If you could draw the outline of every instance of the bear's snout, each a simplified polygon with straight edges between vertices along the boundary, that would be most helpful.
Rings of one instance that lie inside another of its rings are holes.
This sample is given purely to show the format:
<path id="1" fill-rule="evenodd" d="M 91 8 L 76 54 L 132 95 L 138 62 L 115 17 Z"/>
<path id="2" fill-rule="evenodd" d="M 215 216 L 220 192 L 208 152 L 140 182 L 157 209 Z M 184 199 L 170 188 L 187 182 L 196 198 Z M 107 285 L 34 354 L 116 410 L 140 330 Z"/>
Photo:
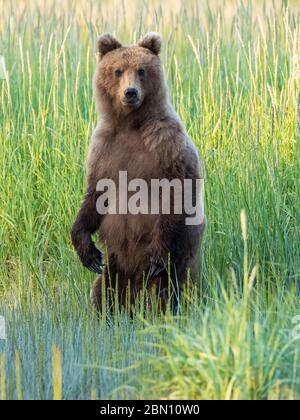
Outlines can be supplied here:
<path id="1" fill-rule="evenodd" d="M 137 102 L 139 98 L 138 91 L 136 88 L 128 87 L 130 88 L 125 89 L 124 94 L 125 99 L 127 103 L 135 103 Z"/>
<path id="2" fill-rule="evenodd" d="M 136 99 L 138 96 L 138 90 L 134 88 L 127 88 L 124 93 L 126 98 L 130 100 L 131 99 Z"/>

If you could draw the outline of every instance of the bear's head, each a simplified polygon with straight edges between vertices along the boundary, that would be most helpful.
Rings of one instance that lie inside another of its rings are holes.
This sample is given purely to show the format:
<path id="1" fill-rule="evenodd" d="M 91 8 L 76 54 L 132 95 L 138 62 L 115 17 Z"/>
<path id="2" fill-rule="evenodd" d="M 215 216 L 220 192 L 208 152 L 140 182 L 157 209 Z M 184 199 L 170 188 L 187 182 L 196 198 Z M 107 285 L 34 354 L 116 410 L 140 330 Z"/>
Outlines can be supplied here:
<path id="1" fill-rule="evenodd" d="M 102 103 L 110 105 L 117 114 L 127 114 L 134 110 L 138 109 L 147 103 L 152 104 L 157 100 L 161 100 L 166 90 L 162 65 L 159 55 L 161 47 L 161 37 L 156 33 L 148 33 L 143 40 L 134 46 L 122 46 L 120 42 L 110 34 L 107 33 L 100 36 L 98 43 L 98 50 L 100 58 L 96 70 L 94 81 L 94 85 L 96 97 Z"/>

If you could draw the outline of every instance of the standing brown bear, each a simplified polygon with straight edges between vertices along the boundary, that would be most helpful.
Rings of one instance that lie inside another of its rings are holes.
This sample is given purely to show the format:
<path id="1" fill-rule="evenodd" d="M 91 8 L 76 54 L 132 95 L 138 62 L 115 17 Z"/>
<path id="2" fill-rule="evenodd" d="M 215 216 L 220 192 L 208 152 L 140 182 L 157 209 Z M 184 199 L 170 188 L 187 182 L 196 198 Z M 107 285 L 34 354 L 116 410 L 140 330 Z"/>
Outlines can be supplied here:
<path id="1" fill-rule="evenodd" d="M 99 180 L 109 179 L 115 182 L 117 194 L 122 193 L 119 178 L 120 171 L 127 171 L 128 182 L 134 179 L 143 179 L 150 188 L 151 180 L 179 180 L 183 183 L 189 179 L 192 184 L 192 209 L 197 213 L 201 204 L 197 199 L 197 187 L 200 176 L 200 166 L 197 153 L 182 124 L 169 101 L 163 68 L 159 55 L 161 47 L 161 37 L 156 33 L 150 33 L 136 46 L 123 46 L 110 34 L 103 34 L 98 41 L 99 59 L 94 78 L 94 88 L 96 104 L 100 117 L 100 121 L 94 133 L 87 162 L 87 190 L 77 218 L 72 228 L 72 242 L 84 266 L 101 275 L 103 265 L 101 252 L 97 249 L 92 239 L 92 235 L 97 232 L 108 256 L 103 273 L 95 282 L 92 292 L 92 301 L 100 310 L 102 283 L 113 289 L 116 285 L 119 292 L 119 301 L 124 303 L 127 286 L 130 285 L 130 295 L 132 300 L 145 284 L 148 289 L 155 285 L 162 295 L 168 287 L 170 277 L 179 290 L 187 278 L 189 269 L 193 272 L 204 228 L 204 217 L 195 224 L 185 223 L 189 215 L 185 209 L 181 212 L 172 211 L 168 214 L 162 213 L 162 190 L 159 196 L 159 212 L 155 214 L 141 212 L 133 215 L 120 210 L 115 214 L 106 214 L 100 211 L 97 203 L 100 193 L 97 187 Z M 175 198 L 174 191 L 170 187 L 170 202 L 174 204 Z"/>

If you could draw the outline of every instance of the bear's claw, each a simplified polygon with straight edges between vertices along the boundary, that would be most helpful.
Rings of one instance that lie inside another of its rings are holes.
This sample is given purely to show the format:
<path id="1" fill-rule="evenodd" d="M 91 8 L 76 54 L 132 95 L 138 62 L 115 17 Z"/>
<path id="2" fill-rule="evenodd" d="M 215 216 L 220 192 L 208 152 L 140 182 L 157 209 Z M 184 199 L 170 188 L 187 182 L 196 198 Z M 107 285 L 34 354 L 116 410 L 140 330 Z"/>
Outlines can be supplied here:
<path id="1" fill-rule="evenodd" d="M 102 272 L 103 267 L 102 260 L 102 255 L 100 251 L 95 247 L 93 247 L 93 248 L 89 254 L 84 258 L 82 260 L 83 265 L 88 269 L 93 272 L 97 274 L 101 274 Z"/>

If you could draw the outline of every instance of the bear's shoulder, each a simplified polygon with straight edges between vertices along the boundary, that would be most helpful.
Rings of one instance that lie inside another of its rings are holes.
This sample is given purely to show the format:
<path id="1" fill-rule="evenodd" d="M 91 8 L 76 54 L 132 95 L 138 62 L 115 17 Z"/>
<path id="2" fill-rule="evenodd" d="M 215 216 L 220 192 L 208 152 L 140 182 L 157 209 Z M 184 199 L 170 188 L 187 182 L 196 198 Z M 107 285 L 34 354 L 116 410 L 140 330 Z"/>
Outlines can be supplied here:
<path id="1" fill-rule="evenodd" d="M 150 118 L 142 128 L 142 139 L 149 152 L 156 154 L 160 161 L 165 163 L 165 165 L 169 165 L 178 159 L 182 159 L 186 155 L 194 155 L 197 160 L 197 153 L 190 138 L 189 138 L 181 121 L 175 112 L 173 111 L 164 116 L 151 119 Z"/>

